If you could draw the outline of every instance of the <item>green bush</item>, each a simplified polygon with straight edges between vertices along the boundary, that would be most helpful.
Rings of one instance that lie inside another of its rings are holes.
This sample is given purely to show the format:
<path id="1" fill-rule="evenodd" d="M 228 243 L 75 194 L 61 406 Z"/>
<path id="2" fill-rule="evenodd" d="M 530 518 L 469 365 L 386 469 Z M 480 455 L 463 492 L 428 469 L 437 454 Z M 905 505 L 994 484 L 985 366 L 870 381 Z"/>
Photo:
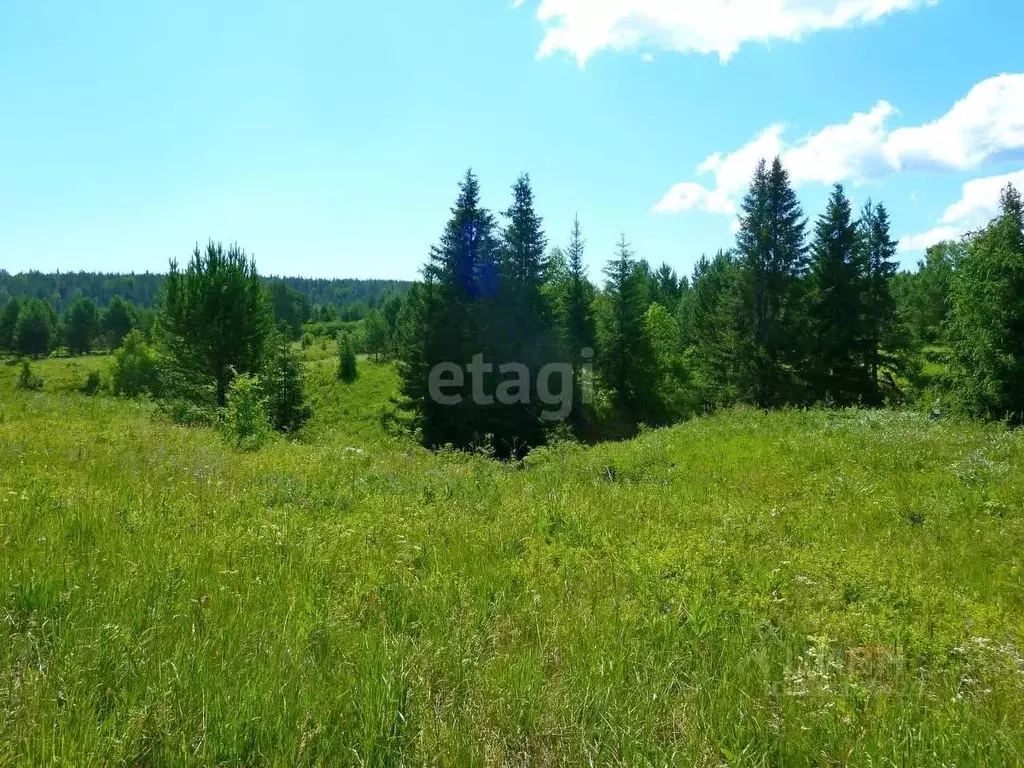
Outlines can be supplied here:
<path id="1" fill-rule="evenodd" d="M 159 379 L 156 352 L 147 344 L 141 331 L 135 329 L 128 333 L 121 348 L 115 352 L 115 359 L 112 371 L 112 386 L 114 394 L 135 397 L 144 393 L 157 394 Z"/>
<path id="2" fill-rule="evenodd" d="M 29 391 L 40 390 L 43 386 L 43 380 L 41 376 L 35 374 L 28 360 L 23 360 L 20 374 L 17 383 L 18 388 Z"/>
<path id="3" fill-rule="evenodd" d="M 225 412 L 225 428 L 233 443 L 239 448 L 246 450 L 256 450 L 266 441 L 272 430 L 269 416 L 267 399 L 263 393 L 258 375 L 242 374 L 235 377 L 229 384 Z"/>
<path id="4" fill-rule="evenodd" d="M 82 393 L 89 395 L 95 395 L 102 389 L 102 379 L 100 373 L 94 370 L 89 372 L 85 383 L 82 388 Z"/>

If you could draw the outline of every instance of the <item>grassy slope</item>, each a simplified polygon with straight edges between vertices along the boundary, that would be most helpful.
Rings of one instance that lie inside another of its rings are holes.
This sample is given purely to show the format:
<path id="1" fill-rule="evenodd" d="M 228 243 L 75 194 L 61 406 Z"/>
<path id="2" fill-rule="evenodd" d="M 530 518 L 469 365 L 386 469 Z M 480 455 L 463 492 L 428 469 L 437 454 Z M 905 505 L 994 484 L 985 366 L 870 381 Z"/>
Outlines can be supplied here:
<path id="1" fill-rule="evenodd" d="M 303 443 L 276 442 L 257 454 L 236 454 L 212 431 L 174 427 L 153 418 L 149 406 L 61 391 L 104 360 L 40 362 L 47 385 L 41 394 L 14 391 L 15 367 L 0 367 L 0 764 L 250 764 L 883 765 L 1001 765 L 1024 761 L 1024 578 L 1021 571 L 1024 434 L 897 413 L 729 413 L 600 447 L 543 449 L 518 468 L 463 455 L 434 455 L 380 433 L 378 411 L 394 384 L 393 370 L 361 360 L 362 379 L 350 388 L 335 381 L 331 356 L 311 364 L 311 388 L 320 410 Z"/>

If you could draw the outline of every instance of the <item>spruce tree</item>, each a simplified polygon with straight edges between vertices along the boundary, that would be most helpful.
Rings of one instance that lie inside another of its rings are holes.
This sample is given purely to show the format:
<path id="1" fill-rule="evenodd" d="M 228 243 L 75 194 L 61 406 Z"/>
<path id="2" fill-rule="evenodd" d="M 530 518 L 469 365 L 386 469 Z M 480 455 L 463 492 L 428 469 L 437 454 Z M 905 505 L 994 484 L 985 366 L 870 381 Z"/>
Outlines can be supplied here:
<path id="1" fill-rule="evenodd" d="M 588 279 L 584 262 L 585 244 L 577 214 L 566 252 L 566 264 L 568 276 L 566 293 L 560 323 L 563 329 L 568 361 L 573 369 L 573 397 L 570 421 L 578 433 L 583 427 L 585 410 L 583 400 L 583 366 L 593 359 L 595 340 L 595 323 L 593 310 L 594 288 Z"/>
<path id="2" fill-rule="evenodd" d="M 337 376 L 339 380 L 348 383 L 355 381 L 358 376 L 357 362 L 354 348 L 351 337 L 351 334 L 342 332 L 337 339 L 339 361 L 338 361 Z"/>
<path id="3" fill-rule="evenodd" d="M 897 256 L 897 243 L 891 238 L 889 216 L 883 204 L 873 206 L 870 200 L 864 206 L 860 221 L 860 243 L 863 253 L 860 262 L 864 272 L 864 280 L 862 310 L 862 336 L 869 379 L 869 398 L 877 402 L 881 399 L 878 387 L 879 369 L 884 364 L 896 364 L 896 354 L 901 351 L 896 347 L 904 344 L 899 332 L 899 321 L 891 289 L 891 283 L 898 269 Z"/>
<path id="4" fill-rule="evenodd" d="M 222 244 L 210 242 L 203 252 L 197 246 L 186 271 L 180 272 L 176 261 L 171 262 L 161 309 L 161 338 L 165 354 L 178 374 L 177 380 L 187 380 L 192 386 L 207 381 L 212 383 L 218 407 L 225 407 L 229 382 L 237 374 L 257 374 L 262 367 L 267 339 L 273 328 L 271 308 L 254 263 L 236 244 L 225 250 Z M 200 390 L 189 385 L 187 397 L 195 397 Z"/>
<path id="5" fill-rule="evenodd" d="M 851 206 L 841 184 L 835 184 L 826 209 L 816 222 L 811 252 L 809 310 L 811 333 L 807 373 L 815 398 L 843 406 L 857 403 L 872 395 L 864 343 L 864 300 L 866 273 L 858 226 L 851 216 Z"/>
<path id="6" fill-rule="evenodd" d="M 950 375 L 955 402 L 964 413 L 981 418 L 1007 420 L 1016 425 L 1024 424 L 1024 206 L 1019 191 L 1009 184 L 1001 194 L 1000 215 L 970 239 L 965 256 L 958 263 L 952 279 L 949 336 L 952 352 Z"/>
<path id="7" fill-rule="evenodd" d="M 302 359 L 294 352 L 290 338 L 292 327 L 286 322 L 281 322 L 269 339 L 267 361 L 260 377 L 260 384 L 265 394 L 271 424 L 278 432 L 291 433 L 299 429 L 310 417 L 311 411 L 306 401 L 305 388 L 305 368 Z"/>
<path id="8" fill-rule="evenodd" d="M 764 159 L 759 163 L 742 205 L 737 243 L 741 279 L 737 286 L 740 309 L 740 335 L 741 349 L 736 351 L 744 363 L 740 381 L 741 395 L 762 407 L 779 405 L 799 398 L 791 373 L 800 356 L 804 334 L 801 323 L 801 280 L 806 269 L 805 220 L 788 175 L 777 156 L 769 169 Z"/>
<path id="9" fill-rule="evenodd" d="M 645 330 L 644 318 L 648 305 L 645 298 L 647 276 L 635 259 L 623 234 L 618 245 L 618 256 L 606 266 L 606 313 L 602 319 L 602 342 L 598 365 L 604 384 L 614 391 L 616 405 L 622 417 L 634 423 L 642 421 L 653 404 L 652 398 L 654 381 L 653 356 Z"/>
<path id="10" fill-rule="evenodd" d="M 407 301 L 409 313 L 405 320 L 399 367 L 403 408 L 412 414 L 414 427 L 418 428 L 426 445 L 433 447 L 449 444 L 467 448 L 487 431 L 479 410 L 472 398 L 470 377 L 464 377 L 461 387 L 446 386 L 443 395 L 451 399 L 441 403 L 431 394 L 430 378 L 437 365 L 450 364 L 465 370 L 474 355 L 494 348 L 502 332 L 495 321 L 499 297 L 499 247 L 492 215 L 481 206 L 479 184 L 473 172 L 468 170 L 459 187 L 459 194 L 439 243 L 431 248 L 429 259 L 423 270 L 423 281 L 415 297 Z"/>

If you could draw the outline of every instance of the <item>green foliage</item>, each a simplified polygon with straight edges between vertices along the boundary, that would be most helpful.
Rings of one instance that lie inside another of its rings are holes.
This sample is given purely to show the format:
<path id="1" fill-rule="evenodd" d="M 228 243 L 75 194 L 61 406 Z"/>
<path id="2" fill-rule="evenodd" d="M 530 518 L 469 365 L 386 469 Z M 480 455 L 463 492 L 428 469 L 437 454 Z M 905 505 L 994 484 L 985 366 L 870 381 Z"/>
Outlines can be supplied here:
<path id="1" fill-rule="evenodd" d="M 83 298 L 75 302 L 68 311 L 65 323 L 66 344 L 71 355 L 88 354 L 99 331 L 99 321 L 98 312 L 95 304 L 91 299 Z"/>
<path id="2" fill-rule="evenodd" d="M 283 322 L 288 330 L 288 339 L 298 339 L 302 333 L 303 324 L 309 319 L 311 312 L 311 307 L 308 299 L 282 279 L 274 279 L 269 282 L 268 293 L 274 319 L 279 326 Z"/>
<path id="3" fill-rule="evenodd" d="M 963 258 L 957 263 L 952 282 L 949 339 L 952 348 L 951 371 L 952 395 L 960 410 L 972 416 L 990 419 L 1005 419 L 1017 424 L 1024 423 L 1024 215 L 1020 193 L 1011 184 L 1002 192 L 999 216 L 971 239 Z"/>
<path id="4" fill-rule="evenodd" d="M 338 349 L 338 357 L 337 378 L 342 381 L 348 383 L 355 381 L 358 376 L 357 361 L 350 334 L 343 334 L 338 337 L 337 343 Z"/>
<path id="5" fill-rule="evenodd" d="M 100 330 L 111 350 L 121 346 L 125 338 L 137 324 L 137 316 L 134 307 L 120 296 L 115 296 L 110 301 L 100 320 Z"/>
<path id="6" fill-rule="evenodd" d="M 311 410 L 306 401 L 305 386 L 305 369 L 302 360 L 296 355 L 288 338 L 284 333 L 275 332 L 270 340 L 267 361 L 260 381 L 266 400 L 271 424 L 276 431 L 287 433 L 294 433 L 310 418 Z"/>
<path id="7" fill-rule="evenodd" d="M 15 297 L 11 297 L 6 303 L 0 313 L 0 351 L 5 350 L 15 350 L 15 331 L 22 301 Z"/>
<path id="8" fill-rule="evenodd" d="M 56 318 L 52 309 L 39 299 L 32 298 L 27 300 L 21 305 L 14 331 L 14 349 L 21 354 L 37 357 L 49 354 L 55 343 L 56 329 Z"/>
<path id="9" fill-rule="evenodd" d="M 22 361 L 17 386 L 19 389 L 31 391 L 42 389 L 44 384 L 42 377 L 34 372 L 29 361 L 26 359 Z"/>
<path id="10" fill-rule="evenodd" d="M 312 334 L 308 331 L 302 334 L 301 341 L 301 349 L 306 350 L 312 347 L 314 342 L 314 338 Z"/>
<path id="11" fill-rule="evenodd" d="M 233 444 L 238 448 L 244 450 L 256 450 L 263 446 L 272 431 L 267 399 L 258 375 L 240 374 L 232 378 L 228 388 L 224 427 Z"/>
<path id="12" fill-rule="evenodd" d="M 381 313 L 371 310 L 364 319 L 364 328 L 366 351 L 373 355 L 375 360 L 379 362 L 382 356 L 386 354 L 388 346 L 388 327 Z"/>
<path id="13" fill-rule="evenodd" d="M 86 380 L 82 388 L 82 392 L 87 395 L 96 395 L 102 390 L 102 378 L 100 372 L 96 370 L 92 370 L 88 372 Z"/>
<path id="14" fill-rule="evenodd" d="M 142 332 L 135 328 L 124 338 L 122 346 L 114 353 L 114 362 L 111 370 L 112 390 L 114 394 L 129 397 L 136 397 L 144 393 L 160 394 L 160 378 L 156 352 L 147 343 Z"/>
<path id="15" fill-rule="evenodd" d="M 841 405 L 858 403 L 873 393 L 865 346 L 864 299 L 866 265 L 863 258 L 858 224 L 851 218 L 851 207 L 841 184 L 835 184 L 826 211 L 817 221 L 811 250 L 810 297 L 811 342 L 807 374 L 815 400 Z"/>
<path id="16" fill-rule="evenodd" d="M 225 406 L 228 385 L 236 373 L 257 373 L 262 367 L 266 343 L 273 328 L 271 308 L 253 261 L 235 244 L 225 250 L 221 244 L 210 242 L 204 252 L 197 247 L 185 272 L 179 272 L 176 262 L 171 262 L 161 313 L 161 344 L 171 366 L 184 377 L 192 381 L 209 380 L 213 383 L 218 406 Z"/>

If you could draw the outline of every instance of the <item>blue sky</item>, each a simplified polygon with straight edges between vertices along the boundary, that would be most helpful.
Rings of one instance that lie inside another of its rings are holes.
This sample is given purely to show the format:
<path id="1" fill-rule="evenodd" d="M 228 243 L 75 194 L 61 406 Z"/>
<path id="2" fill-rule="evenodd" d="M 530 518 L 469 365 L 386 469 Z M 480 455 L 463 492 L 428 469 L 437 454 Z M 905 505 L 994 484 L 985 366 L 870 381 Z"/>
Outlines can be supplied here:
<path id="1" fill-rule="evenodd" d="M 577 211 L 588 241 L 588 263 L 595 278 L 623 232 L 641 257 L 688 272 L 698 255 L 733 243 L 734 209 L 758 154 L 782 153 L 808 215 L 817 216 L 832 181 L 844 181 L 857 207 L 869 196 L 888 205 L 909 266 L 928 243 L 970 228 L 989 216 L 1005 180 L 1024 181 L 1024 4 L 1017 0 L 397 0 L 386 3 L 323 0 L 97 0 L 0 3 L 0 269 L 164 271 L 170 257 L 186 260 L 195 241 L 236 241 L 256 256 L 261 273 L 311 276 L 413 278 L 443 226 L 461 175 L 471 165 L 480 177 L 487 206 L 503 210 L 517 174 L 529 171 L 551 244 L 563 243 Z"/>

